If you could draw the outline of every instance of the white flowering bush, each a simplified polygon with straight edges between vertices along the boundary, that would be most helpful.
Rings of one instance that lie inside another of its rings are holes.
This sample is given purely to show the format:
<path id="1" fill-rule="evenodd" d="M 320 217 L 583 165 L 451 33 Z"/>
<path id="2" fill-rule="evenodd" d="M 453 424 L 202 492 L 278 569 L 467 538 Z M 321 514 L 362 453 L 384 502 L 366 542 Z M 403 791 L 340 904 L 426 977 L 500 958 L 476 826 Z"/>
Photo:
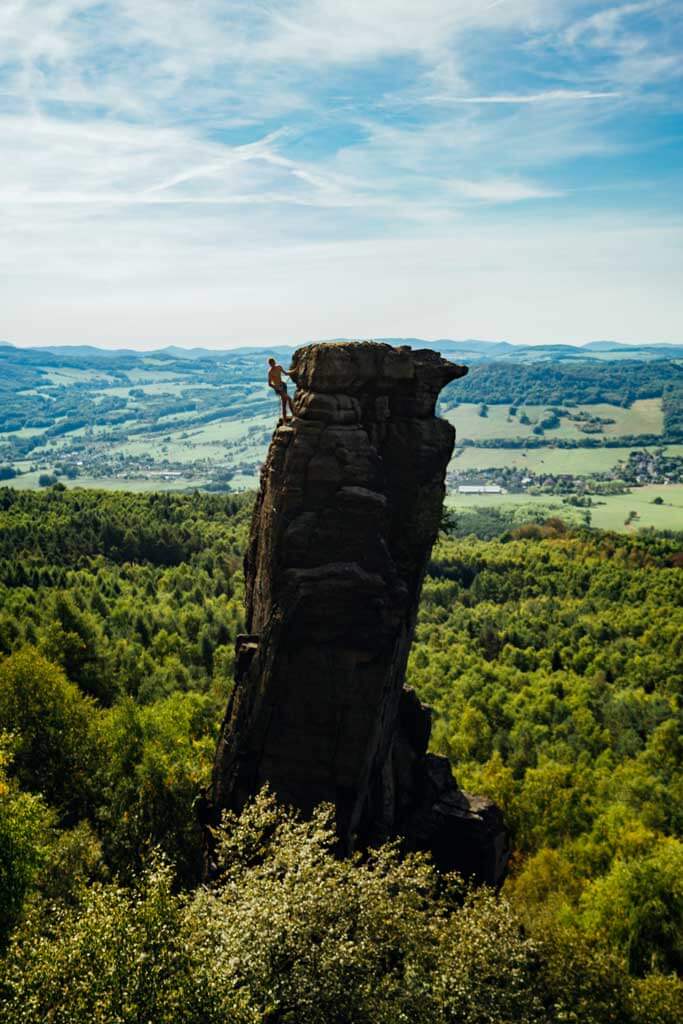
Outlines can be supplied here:
<path id="1" fill-rule="evenodd" d="M 279 808 L 265 792 L 238 818 L 228 815 L 218 837 L 220 879 L 192 893 L 175 893 L 170 868 L 157 858 L 143 874 L 134 888 L 102 883 L 84 889 L 78 901 L 52 904 L 44 897 L 34 900 L 21 926 L 17 927 L 0 968 L 0 1020 L 5 1024 L 497 1024 L 674 1024 L 679 990 L 666 978 L 635 994 L 618 964 L 588 960 L 586 950 L 566 948 L 576 961 L 572 966 L 558 937 L 535 943 L 525 934 L 506 901 L 488 891 L 468 892 L 457 878 L 439 876 L 424 856 L 401 857 L 392 843 L 362 858 L 337 859 L 331 809 L 321 807 L 309 822 Z"/>

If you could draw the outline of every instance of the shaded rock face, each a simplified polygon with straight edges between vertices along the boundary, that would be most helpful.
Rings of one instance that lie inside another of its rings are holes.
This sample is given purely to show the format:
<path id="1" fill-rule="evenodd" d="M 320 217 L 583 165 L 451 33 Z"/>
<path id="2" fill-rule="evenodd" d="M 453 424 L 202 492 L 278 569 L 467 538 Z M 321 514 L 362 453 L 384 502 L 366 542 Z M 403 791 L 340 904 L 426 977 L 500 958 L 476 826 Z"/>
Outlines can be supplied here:
<path id="1" fill-rule="evenodd" d="M 425 567 L 440 524 L 446 467 L 456 438 L 452 425 L 434 416 L 436 399 L 444 385 L 468 372 L 433 353 L 369 343 L 316 344 L 294 352 L 290 375 L 297 385 L 294 420 L 276 428 L 263 470 L 245 563 L 248 634 L 237 639 L 234 690 L 218 742 L 213 781 L 213 808 L 239 810 L 267 782 L 281 800 L 308 813 L 322 801 L 334 803 L 341 851 L 403 835 L 408 849 L 430 849 L 439 865 L 496 885 L 501 879 L 507 854 L 506 834 L 499 810 L 487 800 L 469 797 L 456 788 L 447 759 L 426 753 L 431 728 L 430 713 L 403 684 Z"/>

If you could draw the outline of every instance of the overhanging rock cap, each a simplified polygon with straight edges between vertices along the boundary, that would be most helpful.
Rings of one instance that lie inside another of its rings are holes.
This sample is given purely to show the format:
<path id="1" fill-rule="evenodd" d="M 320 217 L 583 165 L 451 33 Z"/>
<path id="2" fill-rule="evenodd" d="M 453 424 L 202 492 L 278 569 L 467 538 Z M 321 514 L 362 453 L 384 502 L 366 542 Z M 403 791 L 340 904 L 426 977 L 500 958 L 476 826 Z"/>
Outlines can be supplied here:
<path id="1" fill-rule="evenodd" d="M 409 395 L 426 388 L 436 395 L 448 383 L 467 374 L 467 367 L 454 364 L 432 350 L 413 350 L 407 346 L 395 348 L 385 343 L 367 342 L 319 343 L 297 349 L 293 355 L 290 373 L 297 386 L 308 391 L 323 393 L 343 393 L 347 395 L 386 394 L 397 391 Z"/>

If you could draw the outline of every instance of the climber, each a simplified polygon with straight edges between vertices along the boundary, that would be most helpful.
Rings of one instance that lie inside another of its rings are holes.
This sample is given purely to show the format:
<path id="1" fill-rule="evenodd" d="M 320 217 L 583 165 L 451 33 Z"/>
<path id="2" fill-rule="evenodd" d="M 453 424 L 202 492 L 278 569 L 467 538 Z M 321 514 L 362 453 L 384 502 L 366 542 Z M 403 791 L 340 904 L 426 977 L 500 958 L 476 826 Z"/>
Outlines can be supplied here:
<path id="1" fill-rule="evenodd" d="M 291 376 L 288 372 L 284 370 L 282 366 L 278 364 L 274 358 L 270 357 L 268 360 L 269 365 L 268 380 L 268 384 L 276 393 L 280 397 L 282 405 L 282 419 L 284 423 L 288 422 L 287 409 L 289 409 L 294 416 L 294 411 L 291 399 L 288 394 L 286 384 L 282 379 L 282 375 Z"/>

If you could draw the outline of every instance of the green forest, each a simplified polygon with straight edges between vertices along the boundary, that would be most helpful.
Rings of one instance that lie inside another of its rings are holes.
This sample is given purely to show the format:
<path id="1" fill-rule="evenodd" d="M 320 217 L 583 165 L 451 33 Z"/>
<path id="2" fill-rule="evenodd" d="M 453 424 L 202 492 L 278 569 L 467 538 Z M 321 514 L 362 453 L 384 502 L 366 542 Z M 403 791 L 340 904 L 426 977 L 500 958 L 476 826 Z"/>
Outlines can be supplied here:
<path id="1" fill-rule="evenodd" d="M 433 709 L 432 749 L 450 755 L 461 787 L 494 798 L 505 812 L 515 846 L 510 873 L 501 893 L 470 891 L 459 878 L 438 876 L 424 855 L 403 856 L 396 843 L 346 861 L 336 859 L 329 808 L 304 823 L 263 793 L 239 820 L 227 818 L 219 839 L 220 881 L 198 886 L 201 835 L 192 806 L 209 776 L 217 733 L 231 686 L 234 637 L 243 629 L 242 561 L 253 496 L 69 491 L 59 485 L 37 492 L 0 489 L 0 1019 L 9 1024 L 112 1024 L 234 1022 L 238 1024 L 505 1024 L 675 1024 L 683 1013 L 683 843 L 681 696 L 683 677 L 683 536 L 645 531 L 628 536 L 566 526 L 560 519 L 521 526 L 488 522 L 484 540 L 447 521 L 428 568 L 407 681 Z"/>
<path id="2" fill-rule="evenodd" d="M 622 361 L 585 361 L 521 364 L 497 363 L 473 365 L 467 377 L 445 389 L 442 399 L 443 406 L 447 407 L 456 402 L 482 402 L 490 404 L 592 404 L 604 402 L 627 407 L 636 400 L 680 392 L 683 382 L 683 371 L 677 362 L 665 360 L 646 362 L 636 359 Z"/>

